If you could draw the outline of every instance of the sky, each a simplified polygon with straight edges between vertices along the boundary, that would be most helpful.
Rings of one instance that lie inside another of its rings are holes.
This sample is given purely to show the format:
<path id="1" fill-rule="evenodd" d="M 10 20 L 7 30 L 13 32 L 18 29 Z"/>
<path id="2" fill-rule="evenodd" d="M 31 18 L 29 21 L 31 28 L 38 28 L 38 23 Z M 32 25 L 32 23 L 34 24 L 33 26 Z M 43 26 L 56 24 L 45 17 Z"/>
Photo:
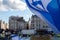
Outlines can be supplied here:
<path id="1" fill-rule="evenodd" d="M 0 0 L 0 20 L 2 20 L 8 23 L 10 15 L 11 16 L 15 16 L 24 17 L 25 20 L 28 21 L 30 17 L 31 17 L 33 13 L 29 10 L 24 0 Z"/>

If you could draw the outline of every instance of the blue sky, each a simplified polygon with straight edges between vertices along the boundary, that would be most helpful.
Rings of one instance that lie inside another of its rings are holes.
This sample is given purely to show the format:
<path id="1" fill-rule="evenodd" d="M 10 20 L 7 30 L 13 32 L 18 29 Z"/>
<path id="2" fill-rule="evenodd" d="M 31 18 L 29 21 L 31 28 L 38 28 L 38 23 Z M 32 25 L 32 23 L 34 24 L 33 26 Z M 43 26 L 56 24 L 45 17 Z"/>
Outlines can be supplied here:
<path id="1" fill-rule="evenodd" d="M 19 10 L 12 9 L 14 10 L 7 10 L 9 11 L 3 10 L 1 12 L 1 6 L 0 9 L 0 20 L 2 20 L 8 23 L 10 15 L 11 16 L 19 16 L 24 17 L 24 18 L 27 22 L 28 20 L 32 15 L 33 14 L 28 8 L 28 6 L 26 9 L 22 10 L 22 11 L 18 9 Z"/>

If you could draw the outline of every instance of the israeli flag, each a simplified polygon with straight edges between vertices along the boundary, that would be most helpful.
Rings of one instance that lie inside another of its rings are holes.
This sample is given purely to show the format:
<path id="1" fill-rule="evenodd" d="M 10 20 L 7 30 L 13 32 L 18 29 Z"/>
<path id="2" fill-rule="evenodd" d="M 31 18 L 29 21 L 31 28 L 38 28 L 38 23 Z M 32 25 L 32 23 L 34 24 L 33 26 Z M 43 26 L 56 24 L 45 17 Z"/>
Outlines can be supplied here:
<path id="1" fill-rule="evenodd" d="M 21 39 L 18 35 L 14 34 L 11 35 L 11 40 L 21 40 Z"/>
<path id="2" fill-rule="evenodd" d="M 26 0 L 26 2 L 30 10 L 34 13 L 44 21 L 51 27 L 56 34 L 60 33 L 60 0 Z"/>

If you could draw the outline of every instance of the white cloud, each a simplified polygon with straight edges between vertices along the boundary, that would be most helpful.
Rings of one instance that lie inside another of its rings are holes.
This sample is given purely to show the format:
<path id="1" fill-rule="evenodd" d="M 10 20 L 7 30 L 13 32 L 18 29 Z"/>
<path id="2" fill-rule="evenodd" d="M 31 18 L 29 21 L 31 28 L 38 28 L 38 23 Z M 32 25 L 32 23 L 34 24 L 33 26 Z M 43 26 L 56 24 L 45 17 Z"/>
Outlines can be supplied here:
<path id="1" fill-rule="evenodd" d="M 0 11 L 7 11 L 6 7 L 4 5 L 0 5 Z"/>
<path id="2" fill-rule="evenodd" d="M 20 0 L 0 0 L 0 11 L 4 11 L 11 10 L 21 10 L 22 11 L 26 9 L 26 4 Z"/>

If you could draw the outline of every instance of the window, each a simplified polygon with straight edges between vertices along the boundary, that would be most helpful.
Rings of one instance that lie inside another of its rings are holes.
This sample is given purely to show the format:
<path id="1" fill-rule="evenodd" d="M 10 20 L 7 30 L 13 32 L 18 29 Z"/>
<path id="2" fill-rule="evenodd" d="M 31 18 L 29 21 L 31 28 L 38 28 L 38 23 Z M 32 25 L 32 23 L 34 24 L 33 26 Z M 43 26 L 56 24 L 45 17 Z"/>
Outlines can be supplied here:
<path id="1" fill-rule="evenodd" d="M 43 24 L 43 28 L 48 28 L 48 26 L 44 26 Z"/>

